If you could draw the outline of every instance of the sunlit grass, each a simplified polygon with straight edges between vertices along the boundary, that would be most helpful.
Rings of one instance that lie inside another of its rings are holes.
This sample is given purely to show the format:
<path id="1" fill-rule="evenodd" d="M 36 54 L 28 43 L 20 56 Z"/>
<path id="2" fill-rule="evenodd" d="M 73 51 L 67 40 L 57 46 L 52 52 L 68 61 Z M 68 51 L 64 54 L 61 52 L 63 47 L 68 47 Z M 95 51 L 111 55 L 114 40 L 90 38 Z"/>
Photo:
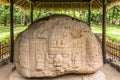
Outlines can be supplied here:
<path id="1" fill-rule="evenodd" d="M 106 32 L 107 38 L 113 41 L 119 41 L 120 39 L 120 26 L 115 26 L 117 25 L 111 26 L 107 25 L 106 30 Z M 99 25 L 92 25 L 91 28 L 94 33 L 102 33 L 102 27 Z"/>
<path id="2" fill-rule="evenodd" d="M 2 25 L 0 25 L 0 42 L 1 42 L 7 39 L 8 37 L 9 39 L 10 33 L 10 27 L 6 27 Z M 14 27 L 14 35 L 15 35 L 25 30 L 27 27 L 22 25 L 20 25 L 22 26 L 18 25 Z"/>
<path id="3" fill-rule="evenodd" d="M 107 38 L 113 41 L 120 41 L 120 26 L 107 26 L 106 28 Z M 10 28 L 8 27 L 6 27 L 2 25 L 0 25 L 0 42 L 6 40 L 6 38 L 8 38 L 10 34 Z M 28 26 L 20 25 L 16 25 L 14 28 L 14 34 L 16 34 L 20 33 L 20 32 L 25 30 L 27 27 Z M 91 28 L 94 33 L 100 33 L 101 34 L 102 33 L 102 29 L 101 25 L 91 25 Z"/>

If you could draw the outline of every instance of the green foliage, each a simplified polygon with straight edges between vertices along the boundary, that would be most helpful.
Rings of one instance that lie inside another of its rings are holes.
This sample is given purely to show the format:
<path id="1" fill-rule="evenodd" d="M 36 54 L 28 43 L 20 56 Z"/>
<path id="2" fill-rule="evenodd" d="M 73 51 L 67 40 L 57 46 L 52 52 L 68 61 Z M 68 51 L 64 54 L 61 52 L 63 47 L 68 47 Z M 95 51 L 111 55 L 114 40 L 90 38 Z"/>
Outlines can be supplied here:
<path id="1" fill-rule="evenodd" d="M 9 34 L 4 35 L 1 39 L 0 37 L 0 42 L 4 42 L 5 41 L 9 38 Z"/>
<path id="2" fill-rule="evenodd" d="M 112 26 L 108 25 L 106 28 L 106 33 L 107 39 L 112 40 L 114 42 L 119 41 L 120 39 L 120 26 L 114 26 L 116 25 Z M 96 33 L 100 33 L 101 35 L 102 31 L 102 27 L 99 25 L 100 26 L 96 25 L 92 25 L 92 27 L 91 27 L 93 32 Z"/>
<path id="3" fill-rule="evenodd" d="M 112 42 L 116 42 L 120 40 L 120 34 L 115 34 L 107 33 L 107 37 L 108 39 L 114 41 Z"/>
<path id="4" fill-rule="evenodd" d="M 2 21 L 0 23 L 2 23 L 6 26 L 9 21 L 10 17 L 9 16 L 10 12 L 9 8 L 10 10 L 9 6 L 6 6 L 0 5 L 0 16 Z"/>
<path id="5" fill-rule="evenodd" d="M 118 23 L 116 22 L 120 20 L 120 5 L 118 5 L 113 7 L 107 11 L 107 22 L 110 24 L 119 24 L 120 26 L 120 22 Z"/>
<path id="6" fill-rule="evenodd" d="M 10 37 L 10 28 L 8 27 L 0 26 L 0 42 L 4 41 Z M 22 31 L 24 31 L 27 27 L 26 26 L 22 26 L 22 28 L 20 25 L 16 25 L 18 26 L 14 28 L 14 34 L 15 36 Z"/>
<path id="7" fill-rule="evenodd" d="M 109 25 L 106 30 L 108 31 L 106 31 L 107 35 L 107 38 L 113 40 L 111 41 L 116 41 L 120 40 L 119 38 L 120 30 L 120 26 L 110 26 L 114 24 L 115 25 L 120 25 L 120 5 L 119 5 L 112 7 L 113 8 L 107 10 L 107 22 Z M 76 9 L 59 9 L 55 10 L 51 9 L 42 9 L 40 10 L 34 10 L 34 20 L 39 19 L 39 18 L 53 14 L 64 14 L 77 18 L 86 22 L 88 22 L 88 11 L 86 10 L 87 11 Z M 15 27 L 14 25 L 15 29 L 14 27 L 15 34 L 19 33 L 19 32 L 24 30 L 27 27 L 23 27 L 28 25 L 29 23 L 30 25 L 30 10 L 26 10 L 22 9 L 14 8 L 14 19 Z M 9 27 L 5 27 L 5 26 L 9 26 L 10 22 L 10 10 L 9 6 L 0 5 L 0 38 L 3 37 L 4 39 L 9 37 Z M 94 33 L 102 33 L 102 29 L 100 24 L 102 24 L 102 10 L 98 11 L 91 11 L 91 23 L 93 24 L 97 24 L 95 25 L 90 25 L 93 26 L 92 29 Z M 0 41 L 2 40 L 1 38 Z"/>
<path id="8" fill-rule="evenodd" d="M 88 21 L 88 12 L 87 10 L 83 11 L 85 10 L 73 9 L 55 9 L 57 10 L 49 9 L 42 9 L 40 10 L 34 10 L 34 20 L 39 19 L 39 18 L 53 14 L 66 14 L 71 16 L 82 20 L 86 22 Z M 27 25 L 25 24 L 30 23 L 30 10 L 27 10 L 15 8 L 14 11 L 14 18 L 15 24 L 22 24 Z M 116 6 L 115 6 L 107 10 L 107 23 L 110 24 L 116 24 L 120 25 L 120 5 Z M 6 23 L 7 20 L 8 25 L 10 21 L 9 18 L 10 11 L 9 10 L 9 6 L 0 5 L 0 23 Z M 91 11 L 91 23 L 96 24 L 101 24 L 102 22 L 102 10 L 98 11 Z"/>

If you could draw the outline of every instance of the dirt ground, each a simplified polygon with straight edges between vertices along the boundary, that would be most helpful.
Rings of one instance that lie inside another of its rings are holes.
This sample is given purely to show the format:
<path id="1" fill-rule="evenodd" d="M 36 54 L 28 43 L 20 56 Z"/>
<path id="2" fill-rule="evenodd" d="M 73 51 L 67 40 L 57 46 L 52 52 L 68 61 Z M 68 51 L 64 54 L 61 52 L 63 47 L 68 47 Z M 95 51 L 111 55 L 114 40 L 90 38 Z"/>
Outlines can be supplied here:
<path id="1" fill-rule="evenodd" d="M 119 72 L 114 68 L 107 64 L 106 66 L 105 64 L 102 70 L 102 72 L 104 72 L 107 78 L 107 80 L 120 80 L 120 72 Z"/>
<path id="2" fill-rule="evenodd" d="M 4 66 L 0 68 L 0 80 L 7 80 L 11 72 L 12 72 L 13 64 L 9 63 L 9 64 Z"/>
<path id="3" fill-rule="evenodd" d="M 104 67 L 102 69 L 102 70 L 105 74 L 107 78 L 107 80 L 120 80 L 120 72 L 119 72 L 115 69 L 109 65 L 108 64 L 104 65 Z M 10 63 L 10 64 L 4 66 L 0 68 L 0 80 L 7 80 L 12 70 L 13 66 L 14 65 Z"/>

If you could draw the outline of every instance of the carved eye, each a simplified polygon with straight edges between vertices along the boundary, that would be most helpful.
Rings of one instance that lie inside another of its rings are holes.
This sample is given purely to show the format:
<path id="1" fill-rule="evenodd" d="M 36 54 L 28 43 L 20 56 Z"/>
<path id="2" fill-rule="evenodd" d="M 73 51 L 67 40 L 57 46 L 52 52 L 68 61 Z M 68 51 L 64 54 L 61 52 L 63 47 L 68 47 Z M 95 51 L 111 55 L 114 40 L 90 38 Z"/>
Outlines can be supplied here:
<path id="1" fill-rule="evenodd" d="M 50 52 L 54 52 L 56 50 L 52 48 L 49 49 Z"/>
<path id="2" fill-rule="evenodd" d="M 62 53 L 63 58 L 69 57 L 67 56 L 69 55 L 65 52 Z"/>
<path id="3" fill-rule="evenodd" d="M 55 46 L 55 41 L 52 41 L 51 43 L 51 47 Z"/>
<path id="4" fill-rule="evenodd" d="M 52 58 L 55 56 L 52 54 L 50 54 L 49 57 Z"/>
<path id="5" fill-rule="evenodd" d="M 80 37 L 83 35 L 79 34 Z"/>
<path id="6" fill-rule="evenodd" d="M 37 34 L 34 33 L 33 36 L 33 38 L 36 38 Z"/>
<path id="7" fill-rule="evenodd" d="M 86 31 L 81 32 L 83 33 L 87 33 L 89 31 L 84 30 Z"/>
<path id="8" fill-rule="evenodd" d="M 66 54 L 61 55 L 64 57 L 62 58 L 67 58 L 69 56 Z"/>

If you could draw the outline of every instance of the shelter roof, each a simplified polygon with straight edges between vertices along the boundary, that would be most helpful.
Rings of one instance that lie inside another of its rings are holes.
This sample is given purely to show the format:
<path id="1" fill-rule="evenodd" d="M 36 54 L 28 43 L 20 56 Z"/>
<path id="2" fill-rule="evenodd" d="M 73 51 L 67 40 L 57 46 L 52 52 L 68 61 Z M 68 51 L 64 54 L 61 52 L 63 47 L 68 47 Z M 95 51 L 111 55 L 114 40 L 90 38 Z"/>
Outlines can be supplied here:
<path id="1" fill-rule="evenodd" d="M 53 9 L 58 8 L 75 8 L 86 9 L 90 6 L 88 5 L 91 4 L 91 9 L 101 9 L 102 7 L 103 0 L 14 0 L 15 2 L 15 6 L 21 7 L 25 9 L 29 9 L 31 5 L 31 2 L 33 4 L 35 9 L 48 8 L 55 8 Z M 120 3 L 120 0 L 106 0 L 107 7 L 110 7 L 116 5 Z M 0 4 L 4 4 L 9 5 L 10 4 L 10 0 L 0 0 Z"/>

